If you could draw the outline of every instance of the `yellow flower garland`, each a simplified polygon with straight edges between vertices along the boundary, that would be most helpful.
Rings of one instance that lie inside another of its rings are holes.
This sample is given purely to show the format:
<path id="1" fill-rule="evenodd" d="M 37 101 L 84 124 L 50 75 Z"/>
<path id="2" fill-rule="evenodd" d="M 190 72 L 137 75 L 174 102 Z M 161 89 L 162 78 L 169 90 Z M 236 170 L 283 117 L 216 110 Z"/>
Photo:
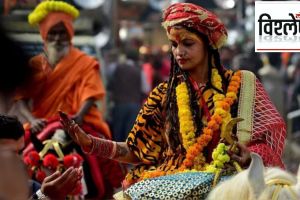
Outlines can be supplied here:
<path id="1" fill-rule="evenodd" d="M 178 108 L 178 114 L 180 125 L 180 131 L 183 142 L 183 146 L 187 151 L 195 142 L 195 127 L 193 121 L 192 114 L 190 108 L 190 102 L 189 98 L 187 85 L 185 83 L 181 83 L 176 87 L 176 91 Z"/>
<path id="2" fill-rule="evenodd" d="M 222 88 L 222 79 L 220 75 L 218 74 L 218 70 L 215 68 L 213 68 L 212 71 L 212 85 L 221 91 L 223 91 Z"/>
<path id="3" fill-rule="evenodd" d="M 73 6 L 65 2 L 61 1 L 44 1 L 40 3 L 28 17 L 28 20 L 29 24 L 34 25 L 36 25 L 41 21 L 47 16 L 49 12 L 56 12 L 54 11 L 60 12 L 64 12 L 72 16 L 73 19 L 77 18 L 79 15 L 79 11 Z"/>
<path id="4" fill-rule="evenodd" d="M 207 172 L 216 173 L 221 170 L 224 166 L 224 164 L 230 161 L 230 158 L 228 154 L 227 153 L 228 147 L 223 143 L 219 143 L 217 147 L 213 150 L 212 156 L 213 160 L 211 164 L 207 166 L 206 167 L 205 171 Z"/>

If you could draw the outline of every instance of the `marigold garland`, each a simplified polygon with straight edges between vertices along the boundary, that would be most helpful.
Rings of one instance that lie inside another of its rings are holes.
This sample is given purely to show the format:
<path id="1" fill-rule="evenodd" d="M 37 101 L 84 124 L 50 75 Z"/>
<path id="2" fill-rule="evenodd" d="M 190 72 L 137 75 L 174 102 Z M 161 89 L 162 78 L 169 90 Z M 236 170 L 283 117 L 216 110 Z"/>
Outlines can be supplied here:
<path id="1" fill-rule="evenodd" d="M 184 148 L 187 150 L 195 143 L 195 127 L 193 121 L 192 114 L 190 108 L 190 102 L 189 98 L 187 85 L 185 83 L 181 83 L 176 87 L 176 91 L 178 108 L 178 114 L 180 125 L 179 131 L 180 131 Z"/>
<path id="2" fill-rule="evenodd" d="M 144 172 L 141 177 L 146 178 L 156 177 L 172 173 L 198 170 L 199 171 L 210 171 L 215 172 L 224 165 L 224 163 L 230 160 L 225 154 L 225 145 L 221 143 L 215 149 L 213 154 L 213 161 L 211 165 L 205 167 L 205 158 L 202 153 L 204 149 L 209 143 L 213 137 L 213 133 L 221 129 L 221 132 L 225 130 L 225 125 L 231 118 L 230 109 L 232 105 L 237 99 L 237 94 L 239 90 L 241 81 L 241 72 L 237 71 L 232 76 L 227 90 L 226 95 L 220 94 L 216 91 L 214 91 L 213 101 L 215 108 L 214 113 L 208 122 L 206 127 L 203 128 L 202 134 L 197 138 L 195 138 L 195 131 L 196 129 L 193 123 L 192 114 L 190 108 L 190 103 L 187 86 L 185 82 L 180 83 L 176 88 L 176 92 L 178 108 L 179 127 L 183 145 L 187 152 L 182 164 L 178 170 L 174 170 L 171 172 L 165 172 L 159 169 L 152 171 Z M 217 69 L 212 69 L 212 85 L 222 92 L 222 81 L 221 77 L 218 73 Z"/>
<path id="3" fill-rule="evenodd" d="M 43 1 L 35 8 L 33 12 L 29 14 L 28 19 L 29 24 L 34 25 L 36 25 L 46 17 L 49 13 L 50 12 L 64 12 L 72 16 L 73 19 L 77 18 L 79 15 L 79 11 L 73 6 L 65 2 L 61 1 Z"/>
<path id="4" fill-rule="evenodd" d="M 218 72 L 219 71 L 215 68 L 213 68 L 212 71 L 212 85 L 221 91 L 223 91 L 222 88 L 222 79 Z"/>
<path id="5" fill-rule="evenodd" d="M 210 120 L 207 124 L 207 127 L 204 127 L 203 132 L 197 139 L 195 144 L 188 149 L 187 150 L 186 158 L 183 162 L 183 164 L 179 169 L 182 170 L 188 169 L 192 167 L 197 168 L 202 168 L 198 165 L 200 164 L 203 166 L 205 161 L 202 163 L 197 163 L 196 167 L 194 161 L 197 155 L 203 156 L 202 151 L 208 144 L 211 140 L 214 132 L 221 128 L 221 131 L 224 131 L 226 122 L 227 122 L 231 119 L 230 108 L 237 98 L 237 93 L 239 90 L 240 85 L 241 75 L 240 71 L 237 71 L 233 76 L 230 81 L 227 91 L 226 95 L 220 94 L 215 91 L 214 92 L 213 100 L 215 104 L 215 111 Z M 220 85 L 222 80 L 216 69 L 212 69 L 212 84 L 220 90 L 221 89 Z M 180 113 L 179 115 L 179 121 L 181 126 Z M 184 82 L 180 84 L 185 84 Z M 184 92 L 183 90 L 179 92 Z M 179 101 L 178 104 L 179 106 Z"/>
<path id="6" fill-rule="evenodd" d="M 212 154 L 213 161 L 212 161 L 210 165 L 206 166 L 206 167 L 205 171 L 207 172 L 216 173 L 221 170 L 224 166 L 224 164 L 230 161 L 230 158 L 228 154 L 227 153 L 228 147 L 223 143 L 219 143 L 217 147 L 214 150 Z"/>

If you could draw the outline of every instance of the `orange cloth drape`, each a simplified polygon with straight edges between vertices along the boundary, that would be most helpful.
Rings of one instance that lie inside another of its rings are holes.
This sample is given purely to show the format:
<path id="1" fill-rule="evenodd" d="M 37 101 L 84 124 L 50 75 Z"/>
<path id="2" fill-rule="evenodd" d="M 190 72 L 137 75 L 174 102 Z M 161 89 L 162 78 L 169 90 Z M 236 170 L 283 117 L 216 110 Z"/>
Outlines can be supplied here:
<path id="1" fill-rule="evenodd" d="M 57 115 L 57 111 L 61 110 L 71 115 L 76 114 L 87 99 L 92 98 L 98 100 L 103 98 L 105 94 L 105 90 L 99 74 L 99 64 L 95 59 L 85 54 L 81 51 L 73 47 L 72 47 L 69 54 L 62 59 L 53 70 L 49 65 L 46 59 L 43 55 L 39 55 L 32 58 L 29 65 L 33 68 L 34 74 L 32 81 L 22 92 L 21 98 L 33 99 L 32 110 L 33 115 L 38 118 L 49 118 Z M 104 121 L 102 116 L 95 104 L 84 118 L 84 122 L 88 123 L 105 136 L 111 139 L 111 135 L 108 126 Z"/>

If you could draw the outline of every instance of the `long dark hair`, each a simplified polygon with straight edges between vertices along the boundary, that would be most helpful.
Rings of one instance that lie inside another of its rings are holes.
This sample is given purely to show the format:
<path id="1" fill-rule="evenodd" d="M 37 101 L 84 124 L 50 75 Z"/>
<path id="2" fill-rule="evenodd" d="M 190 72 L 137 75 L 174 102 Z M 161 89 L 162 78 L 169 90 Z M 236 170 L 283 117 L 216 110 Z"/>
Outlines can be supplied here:
<path id="1" fill-rule="evenodd" d="M 187 71 L 183 71 L 179 66 L 171 51 L 171 65 L 170 74 L 168 82 L 168 87 L 166 96 L 166 100 L 164 104 L 165 113 L 166 119 L 166 137 L 168 137 L 168 140 L 172 149 L 175 150 L 180 143 L 179 134 L 179 128 L 178 107 L 176 97 L 176 87 L 180 82 L 185 81 L 187 85 L 190 101 L 190 109 L 192 113 L 193 121 L 196 128 L 195 136 L 199 136 L 202 131 L 203 125 L 202 120 L 202 114 L 198 101 L 197 93 L 191 83 L 189 79 L 189 75 Z M 220 57 L 218 50 L 213 48 L 209 45 L 209 41 L 207 36 L 189 27 L 184 26 L 182 27 L 191 32 L 197 34 L 203 41 L 208 50 L 208 80 L 207 87 L 212 88 L 219 93 L 225 93 L 214 87 L 211 81 L 211 76 L 213 67 L 217 69 L 222 79 L 222 84 L 226 86 L 228 85 L 228 81 L 225 77 L 225 70 L 221 64 Z"/>

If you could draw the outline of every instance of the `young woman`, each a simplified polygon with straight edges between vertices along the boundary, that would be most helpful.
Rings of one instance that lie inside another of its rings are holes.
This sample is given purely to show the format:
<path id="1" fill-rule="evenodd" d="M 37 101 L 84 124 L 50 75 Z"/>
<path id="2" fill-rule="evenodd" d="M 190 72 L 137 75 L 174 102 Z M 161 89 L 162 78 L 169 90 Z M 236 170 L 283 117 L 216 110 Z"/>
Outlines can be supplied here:
<path id="1" fill-rule="evenodd" d="M 283 166 L 281 159 L 285 136 L 285 124 L 266 94 L 261 84 L 251 72 L 243 71 L 234 72 L 224 68 L 220 62 L 218 50 L 226 41 L 227 35 L 225 27 L 215 15 L 199 6 L 188 3 L 175 3 L 165 10 L 163 16 L 163 25 L 166 30 L 168 38 L 171 44 L 172 54 L 171 59 L 172 65 L 168 82 L 162 83 L 153 90 L 149 96 L 147 101 L 140 111 L 136 121 L 126 141 L 122 143 L 118 143 L 90 136 L 84 133 L 80 127 L 65 117 L 62 121 L 66 129 L 75 142 L 79 144 L 85 152 L 95 154 L 124 162 L 138 164 L 128 173 L 123 185 L 127 187 L 136 182 L 151 177 L 156 177 L 188 170 L 206 171 L 210 163 L 214 161 L 212 153 L 219 143 L 225 140 L 230 144 L 236 139 L 239 151 L 230 152 L 230 159 L 236 161 L 243 167 L 247 167 L 250 160 L 250 152 L 255 152 L 262 156 L 265 166 Z M 232 128 L 234 122 L 238 121 L 237 117 L 245 119 Z"/>

